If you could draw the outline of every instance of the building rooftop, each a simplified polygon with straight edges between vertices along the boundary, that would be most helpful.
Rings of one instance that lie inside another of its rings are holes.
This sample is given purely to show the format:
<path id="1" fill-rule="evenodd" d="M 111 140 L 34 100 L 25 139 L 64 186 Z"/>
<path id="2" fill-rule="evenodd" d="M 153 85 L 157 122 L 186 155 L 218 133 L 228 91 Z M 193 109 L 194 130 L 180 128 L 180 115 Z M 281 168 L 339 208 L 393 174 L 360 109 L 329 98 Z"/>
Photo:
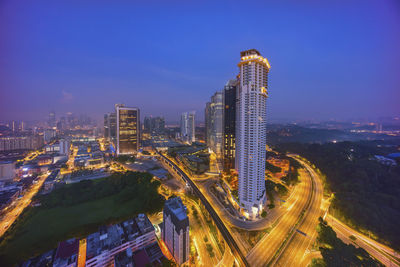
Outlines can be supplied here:
<path id="1" fill-rule="evenodd" d="M 250 49 L 248 50 L 243 51 L 240 53 L 241 57 L 242 57 L 250 55 L 261 55 L 259 51 L 255 49 Z"/>
<path id="2" fill-rule="evenodd" d="M 165 204 L 165 208 L 168 208 L 170 212 L 172 212 L 177 218 L 177 219 L 181 221 L 187 219 L 186 207 L 184 206 L 180 197 L 174 197 L 176 198 L 171 198 L 166 201 Z"/>
<path id="3" fill-rule="evenodd" d="M 141 249 L 143 250 L 138 251 L 133 257 L 133 258 L 135 265 L 133 266 L 138 267 L 145 267 L 149 265 L 150 263 L 149 257 L 148 256 L 145 250 Z"/>
<path id="4" fill-rule="evenodd" d="M 133 219 L 128 220 L 121 223 L 109 226 L 104 226 L 100 227 L 99 231 L 95 233 L 91 234 L 87 237 L 87 259 L 95 257 L 101 254 L 104 250 L 109 250 L 124 243 L 135 239 L 140 235 L 147 233 L 154 230 L 153 226 L 145 214 L 139 214 L 139 216 Z"/>
<path id="5" fill-rule="evenodd" d="M 30 259 L 19 266 L 24 267 L 35 267 L 52 266 L 53 258 L 53 256 L 55 252 L 55 250 L 54 249 L 35 257 Z"/>
<path id="6" fill-rule="evenodd" d="M 77 256 L 79 248 L 79 240 L 74 238 L 68 240 L 60 242 L 55 255 L 54 262 L 53 266 L 66 266 L 73 263 L 77 261 Z"/>
<path id="7" fill-rule="evenodd" d="M 120 252 L 114 256 L 114 267 L 121 267 L 134 266 L 133 263 L 133 256 L 132 251 L 131 249 L 127 249 L 125 250 Z"/>

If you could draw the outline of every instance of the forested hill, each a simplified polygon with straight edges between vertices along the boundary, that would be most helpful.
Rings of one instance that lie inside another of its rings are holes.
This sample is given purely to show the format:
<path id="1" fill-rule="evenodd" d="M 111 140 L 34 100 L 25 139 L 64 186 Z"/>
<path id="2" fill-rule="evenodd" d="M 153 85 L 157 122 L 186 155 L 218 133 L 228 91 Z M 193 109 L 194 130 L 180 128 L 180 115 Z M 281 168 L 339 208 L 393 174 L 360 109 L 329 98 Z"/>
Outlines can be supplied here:
<path id="1" fill-rule="evenodd" d="M 292 152 L 300 155 L 316 165 L 325 175 L 329 187 L 335 196 L 330 211 L 333 215 L 350 225 L 387 243 L 396 249 L 400 250 L 400 228 L 398 224 L 400 220 L 400 162 L 395 166 L 388 166 L 380 163 L 374 159 L 374 155 L 387 155 L 394 152 L 399 152 L 400 142 L 388 144 L 376 141 L 363 141 L 361 142 L 349 142 L 318 144 L 311 144 L 289 143 L 277 145 L 276 149 L 282 152 Z"/>

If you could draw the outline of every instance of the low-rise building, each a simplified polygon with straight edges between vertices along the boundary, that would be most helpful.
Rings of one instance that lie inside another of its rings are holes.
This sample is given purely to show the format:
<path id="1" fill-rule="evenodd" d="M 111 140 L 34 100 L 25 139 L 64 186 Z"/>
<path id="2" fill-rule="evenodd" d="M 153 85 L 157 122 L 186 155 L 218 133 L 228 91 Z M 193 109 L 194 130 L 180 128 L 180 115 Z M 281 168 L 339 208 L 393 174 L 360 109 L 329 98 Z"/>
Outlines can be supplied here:
<path id="1" fill-rule="evenodd" d="M 52 264 L 55 252 L 55 249 L 53 249 L 34 258 L 31 258 L 19 266 L 24 267 L 35 267 L 52 266 Z"/>
<path id="2" fill-rule="evenodd" d="M 78 256 L 79 248 L 79 240 L 74 238 L 68 240 L 60 242 L 57 249 L 56 254 L 54 258 L 53 267 L 76 267 L 77 265 Z"/>
<path id="3" fill-rule="evenodd" d="M 13 135 L 11 136 L 1 136 L 0 139 L 0 151 L 26 150 L 35 150 L 43 146 L 43 136 L 35 135 Z"/>
<path id="4" fill-rule="evenodd" d="M 148 266 L 148 264 L 160 266 L 163 255 L 157 242 L 154 227 L 145 214 L 139 214 L 137 217 L 114 225 L 100 227 L 99 231 L 91 234 L 81 244 L 86 244 L 86 249 L 80 250 L 80 242 L 76 239 L 72 239 L 60 242 L 55 252 L 52 250 L 25 262 L 20 266 L 29 267 L 43 266 L 66 267 L 76 267 L 78 263 L 78 259 L 83 260 L 84 266 L 88 267 L 93 266 L 99 267 L 106 266 L 125 267 L 130 266 L 135 267 Z M 80 255 L 83 251 L 87 255 Z M 42 263 L 46 264 L 40 265 Z"/>
<path id="5" fill-rule="evenodd" d="M 87 237 L 87 243 L 86 266 L 109 266 L 114 260 L 114 256 L 123 251 L 129 249 L 133 252 L 151 245 L 156 242 L 155 229 L 145 214 L 141 214 L 137 217 L 122 223 L 109 226 L 105 226 L 100 229 L 100 231 L 92 234 Z"/>
<path id="6" fill-rule="evenodd" d="M 0 164 L 0 180 L 10 180 L 14 178 L 16 174 L 15 165 L 15 163 L 11 161 L 1 161 Z"/>

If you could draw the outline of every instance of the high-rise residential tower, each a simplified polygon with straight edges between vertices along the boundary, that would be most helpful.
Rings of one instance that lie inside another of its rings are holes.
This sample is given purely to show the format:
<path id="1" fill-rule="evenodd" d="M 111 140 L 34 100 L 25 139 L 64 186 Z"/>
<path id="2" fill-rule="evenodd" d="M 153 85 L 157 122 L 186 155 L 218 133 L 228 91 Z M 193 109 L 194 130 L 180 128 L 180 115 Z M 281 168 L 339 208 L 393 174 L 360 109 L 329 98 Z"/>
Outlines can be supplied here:
<path id="1" fill-rule="evenodd" d="M 184 263 L 189 259 L 189 220 L 186 212 L 186 208 L 179 197 L 175 197 L 167 200 L 164 205 L 163 216 L 162 238 L 171 253 L 179 266 Z"/>
<path id="2" fill-rule="evenodd" d="M 191 112 L 186 112 L 182 113 L 181 117 L 181 121 L 180 125 L 181 129 L 181 137 L 182 141 L 183 141 L 190 144 L 195 141 L 195 112 L 193 111 Z"/>
<path id="3" fill-rule="evenodd" d="M 116 149 L 118 155 L 125 154 L 133 154 L 137 152 L 139 148 L 140 144 L 140 111 L 138 108 L 126 107 L 124 105 L 118 104 L 116 107 Z"/>
<path id="4" fill-rule="evenodd" d="M 256 218 L 262 211 L 266 201 L 265 182 L 266 133 L 266 107 L 268 79 L 268 74 L 270 67 L 268 60 L 262 57 L 260 53 L 255 49 L 251 49 L 246 51 L 241 52 L 241 60 L 238 65 L 240 69 L 240 85 L 237 91 L 236 135 L 236 162 L 238 171 L 239 197 L 240 205 L 245 216 L 252 219 Z"/>
<path id="5" fill-rule="evenodd" d="M 229 172 L 230 170 L 235 168 L 235 150 L 236 112 L 236 93 L 239 82 L 236 78 L 228 81 L 224 88 L 224 104 L 223 135 L 223 164 L 225 172 Z"/>

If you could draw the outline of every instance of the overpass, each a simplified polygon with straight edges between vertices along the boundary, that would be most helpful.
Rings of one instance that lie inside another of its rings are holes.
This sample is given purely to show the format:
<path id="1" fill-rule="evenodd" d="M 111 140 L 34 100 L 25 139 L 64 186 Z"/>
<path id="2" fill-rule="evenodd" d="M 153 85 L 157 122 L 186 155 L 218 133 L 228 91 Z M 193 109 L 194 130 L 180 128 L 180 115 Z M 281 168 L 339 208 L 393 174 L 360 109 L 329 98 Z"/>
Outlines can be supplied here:
<path id="1" fill-rule="evenodd" d="M 236 243 L 229 231 L 224 224 L 211 205 L 198 188 L 193 181 L 189 178 L 187 174 L 179 168 L 176 164 L 166 157 L 159 152 L 157 152 L 160 156 L 161 160 L 165 163 L 171 168 L 178 174 L 179 174 L 184 181 L 192 188 L 193 192 L 200 200 L 209 213 L 215 224 L 218 228 L 232 252 L 233 256 L 237 259 L 241 266 L 250 266 L 245 257 Z"/>

